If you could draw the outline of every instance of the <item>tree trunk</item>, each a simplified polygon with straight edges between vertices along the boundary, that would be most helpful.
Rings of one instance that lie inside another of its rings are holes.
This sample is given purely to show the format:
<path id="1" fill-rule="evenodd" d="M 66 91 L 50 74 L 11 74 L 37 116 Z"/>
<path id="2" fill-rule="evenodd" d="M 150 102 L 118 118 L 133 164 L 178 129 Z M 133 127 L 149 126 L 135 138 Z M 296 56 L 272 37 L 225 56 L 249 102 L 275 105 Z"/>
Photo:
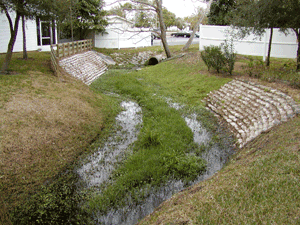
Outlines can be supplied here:
<path id="1" fill-rule="evenodd" d="M 19 23 L 20 17 L 20 15 L 17 11 L 14 26 L 14 28 L 12 32 L 11 33 L 11 37 L 9 42 L 7 51 L 5 59 L 2 65 L 1 71 L 0 72 L 3 73 L 8 73 L 8 70 L 10 62 L 12 57 L 13 49 L 15 42 L 18 30 Z"/>
<path id="2" fill-rule="evenodd" d="M 269 67 L 270 66 L 270 62 L 271 48 L 272 43 L 273 31 L 273 27 L 271 27 L 270 30 L 270 35 L 268 49 L 268 55 L 266 61 L 266 66 Z"/>
<path id="3" fill-rule="evenodd" d="M 201 22 L 202 22 L 203 18 L 201 15 L 200 18 L 197 22 L 193 29 L 193 30 L 192 34 L 191 34 L 189 39 L 185 46 L 184 46 L 182 50 L 184 51 L 188 49 L 192 43 L 193 40 L 198 27 L 199 27 Z"/>
<path id="4" fill-rule="evenodd" d="M 185 46 L 184 46 L 182 50 L 184 51 L 188 49 L 192 43 L 193 40 L 197 29 L 200 25 L 205 16 L 209 10 L 210 8 L 210 6 L 213 0 L 210 0 L 205 11 L 202 15 L 200 15 L 199 19 L 193 29 L 193 31 L 188 41 Z"/>
<path id="5" fill-rule="evenodd" d="M 161 40 L 166 54 L 167 58 L 171 58 L 172 56 L 167 42 L 166 33 L 166 28 L 163 20 L 162 7 L 162 0 L 155 0 L 156 4 L 156 10 L 158 17 L 160 25 L 161 35 Z"/>
<path id="6" fill-rule="evenodd" d="M 27 50 L 26 43 L 26 39 L 25 24 L 25 17 L 26 16 L 22 15 L 22 25 L 23 41 L 23 59 L 26 60 L 28 59 Z"/>
<path id="7" fill-rule="evenodd" d="M 297 54 L 297 62 L 296 71 L 300 71 L 300 29 L 298 28 L 299 29 L 294 29 L 295 33 L 296 33 L 298 45 Z"/>

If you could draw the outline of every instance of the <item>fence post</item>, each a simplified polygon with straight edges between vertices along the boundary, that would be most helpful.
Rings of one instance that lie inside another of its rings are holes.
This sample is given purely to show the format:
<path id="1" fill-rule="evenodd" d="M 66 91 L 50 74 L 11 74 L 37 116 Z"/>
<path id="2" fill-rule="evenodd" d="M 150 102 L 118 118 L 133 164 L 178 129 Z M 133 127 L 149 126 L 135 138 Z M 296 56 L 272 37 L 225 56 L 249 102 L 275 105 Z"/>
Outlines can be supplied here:
<path id="1" fill-rule="evenodd" d="M 64 42 L 62 46 L 63 48 L 62 49 L 63 53 L 63 57 L 65 57 L 65 46 Z"/>
<path id="2" fill-rule="evenodd" d="M 78 46 L 78 41 L 76 41 L 76 53 L 80 52 L 79 51 Z"/>
<path id="3" fill-rule="evenodd" d="M 75 54 L 75 50 L 74 46 L 75 42 L 72 42 L 72 54 L 74 55 Z"/>
<path id="4" fill-rule="evenodd" d="M 59 55 L 59 44 L 55 45 L 57 46 L 57 51 L 56 49 L 57 53 L 57 56 L 58 60 L 60 56 Z"/>

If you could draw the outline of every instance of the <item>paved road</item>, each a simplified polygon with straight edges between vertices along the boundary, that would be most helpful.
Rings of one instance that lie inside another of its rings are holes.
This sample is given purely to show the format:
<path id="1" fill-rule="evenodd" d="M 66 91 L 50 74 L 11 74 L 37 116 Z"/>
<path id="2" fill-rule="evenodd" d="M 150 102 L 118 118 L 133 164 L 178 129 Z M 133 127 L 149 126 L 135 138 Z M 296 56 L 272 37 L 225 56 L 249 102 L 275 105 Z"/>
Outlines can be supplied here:
<path id="1" fill-rule="evenodd" d="M 177 37 L 167 37 L 168 44 L 171 45 L 185 45 L 189 38 L 179 37 L 175 38 Z M 155 39 L 153 43 L 154 46 L 157 46 L 162 45 L 160 39 Z M 195 38 L 194 37 L 192 45 L 193 44 L 199 44 L 199 38 Z"/>

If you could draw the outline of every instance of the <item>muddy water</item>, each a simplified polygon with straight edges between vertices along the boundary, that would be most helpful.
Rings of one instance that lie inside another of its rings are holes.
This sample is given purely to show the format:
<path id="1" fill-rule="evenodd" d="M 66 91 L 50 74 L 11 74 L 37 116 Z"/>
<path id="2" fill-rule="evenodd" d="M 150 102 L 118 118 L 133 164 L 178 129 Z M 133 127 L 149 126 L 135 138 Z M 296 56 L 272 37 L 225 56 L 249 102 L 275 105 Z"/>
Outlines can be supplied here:
<path id="1" fill-rule="evenodd" d="M 138 105 L 132 102 L 123 102 L 122 104 L 125 109 L 117 118 L 117 120 L 122 129 L 115 134 L 123 137 L 121 141 L 117 141 L 115 136 L 108 140 L 103 149 L 101 149 L 90 158 L 88 163 L 85 164 L 78 172 L 80 175 L 86 182 L 88 186 L 97 186 L 106 181 L 114 168 L 114 164 L 117 160 L 117 156 L 122 155 L 128 146 L 135 141 L 138 131 L 135 126 L 142 123 L 141 114 L 140 115 L 141 110 Z M 174 194 L 186 188 L 186 184 L 181 181 L 171 180 L 157 189 L 152 188 L 144 190 L 147 196 L 141 204 L 132 203 L 130 199 L 128 199 L 129 204 L 126 207 L 115 210 L 110 210 L 105 216 L 95 212 L 95 224 L 135 224 L 140 220 L 149 214 L 164 201 L 168 199 Z M 204 152 L 202 156 L 207 162 L 207 171 L 196 179 L 196 181 L 188 184 L 191 185 L 208 178 L 222 168 L 229 156 L 233 153 L 228 140 L 223 140 L 222 149 L 217 143 Z M 194 141 L 200 145 L 209 143 L 212 135 L 205 130 L 205 129 L 197 119 L 197 114 L 192 114 L 185 117 L 184 118 L 188 126 L 194 132 Z M 183 107 L 175 103 L 169 103 L 170 107 L 178 109 Z M 113 144 L 114 148 L 110 148 Z"/>
<path id="2" fill-rule="evenodd" d="M 205 172 L 205 173 L 198 177 L 195 183 L 207 179 L 221 169 L 226 162 L 229 156 L 233 154 L 234 152 L 233 148 L 229 146 L 231 146 L 230 139 L 223 139 L 221 144 L 221 148 L 219 144 L 214 144 L 208 149 L 202 153 L 201 157 L 207 161 L 207 168 Z M 210 141 L 212 137 L 212 135 L 206 131 L 206 130 L 197 119 L 197 114 L 193 114 L 188 117 L 185 117 L 185 120 L 189 128 L 193 131 L 194 135 L 194 142 L 200 145 L 203 145 L 201 144 L 207 145 Z"/>

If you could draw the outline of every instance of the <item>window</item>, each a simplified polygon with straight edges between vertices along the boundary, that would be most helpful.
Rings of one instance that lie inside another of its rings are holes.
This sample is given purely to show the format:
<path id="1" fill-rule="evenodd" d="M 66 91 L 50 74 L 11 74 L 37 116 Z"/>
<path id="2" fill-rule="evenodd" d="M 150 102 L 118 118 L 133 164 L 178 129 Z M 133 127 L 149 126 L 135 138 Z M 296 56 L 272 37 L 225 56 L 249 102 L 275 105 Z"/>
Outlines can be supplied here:
<path id="1" fill-rule="evenodd" d="M 50 22 L 51 21 L 42 21 L 39 19 L 37 19 L 37 42 L 38 46 L 45 45 L 55 44 L 56 42 L 56 36 L 55 25 L 54 21 Z"/>

